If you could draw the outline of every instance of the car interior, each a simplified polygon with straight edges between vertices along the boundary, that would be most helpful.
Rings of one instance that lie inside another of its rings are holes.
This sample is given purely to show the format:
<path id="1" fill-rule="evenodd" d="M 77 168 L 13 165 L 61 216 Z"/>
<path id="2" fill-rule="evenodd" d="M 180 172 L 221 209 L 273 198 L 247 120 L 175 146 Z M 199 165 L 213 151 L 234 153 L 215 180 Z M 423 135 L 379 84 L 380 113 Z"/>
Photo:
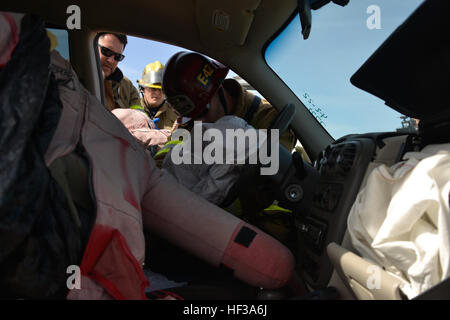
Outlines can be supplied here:
<path id="1" fill-rule="evenodd" d="M 304 281 L 307 291 L 304 297 L 284 292 L 253 296 L 253 291 L 245 298 L 276 299 L 327 299 L 396 300 L 407 299 L 400 289 L 400 281 L 384 270 L 381 271 L 381 289 L 374 289 L 367 285 L 370 274 L 366 270 L 372 263 L 362 257 L 352 245 L 348 230 L 348 216 L 358 194 L 363 189 L 372 170 L 382 164 L 391 166 L 400 161 L 405 152 L 419 149 L 425 145 L 450 142 L 449 96 L 446 92 L 450 84 L 450 47 L 447 41 L 450 23 L 443 12 L 449 12 L 449 1 L 426 0 L 367 60 L 349 79 L 354 86 L 381 99 L 390 107 L 407 116 L 420 120 L 419 133 L 389 132 L 369 132 L 352 134 L 334 139 L 292 90 L 267 63 L 264 53 L 271 41 L 294 19 L 300 15 L 303 30 L 297 30 L 307 39 L 309 29 L 314 30 L 314 21 L 309 15 L 324 6 L 345 6 L 349 1 L 245 0 L 237 1 L 197 0 L 181 1 L 171 0 L 47 1 L 4 0 L 0 5 L 0 10 L 40 15 L 46 22 L 47 28 L 67 30 L 69 46 L 68 58 L 84 86 L 104 104 L 105 98 L 101 70 L 96 43 L 97 32 L 110 31 L 177 46 L 204 54 L 227 65 L 281 112 L 275 127 L 292 129 L 311 161 L 305 161 L 299 153 L 280 149 L 280 172 L 263 181 L 270 189 L 280 206 L 290 210 L 294 241 L 287 243 L 296 258 L 295 272 Z M 81 10 L 81 29 L 69 30 L 66 25 L 68 17 L 67 8 L 75 3 Z M 449 290 L 442 289 L 423 294 L 423 298 L 449 299 Z M 197 293 L 200 298 L 209 299 L 206 291 Z"/>

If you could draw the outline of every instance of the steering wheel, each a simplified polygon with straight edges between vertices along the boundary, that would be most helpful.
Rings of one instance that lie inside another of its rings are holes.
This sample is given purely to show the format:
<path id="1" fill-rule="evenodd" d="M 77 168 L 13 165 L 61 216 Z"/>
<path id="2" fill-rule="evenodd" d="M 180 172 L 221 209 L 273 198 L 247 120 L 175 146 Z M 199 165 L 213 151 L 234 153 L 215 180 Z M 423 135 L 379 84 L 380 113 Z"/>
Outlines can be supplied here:
<path id="1" fill-rule="evenodd" d="M 278 115 L 274 121 L 272 123 L 269 128 L 271 130 L 275 129 L 279 130 L 279 136 L 281 136 L 287 129 L 291 123 L 295 115 L 295 106 L 292 104 L 287 104 Z"/>
<path id="2" fill-rule="evenodd" d="M 239 179 L 230 191 L 227 197 L 220 206 L 225 208 L 240 196 L 250 199 L 253 199 L 248 202 L 252 202 L 256 201 L 263 209 L 273 202 L 273 193 L 271 190 L 274 184 L 278 184 L 280 177 L 286 168 L 280 168 L 281 173 L 275 175 L 274 179 L 271 179 L 270 176 L 260 176 L 260 170 L 263 165 L 259 162 L 255 165 L 246 164 Z M 271 134 L 270 130 L 279 130 L 279 138 L 287 130 L 295 115 L 295 106 L 292 104 L 287 104 L 281 111 L 272 123 L 268 129 L 267 144 L 267 149 L 270 153 L 272 147 Z M 290 158 L 290 152 L 280 145 L 279 150 L 280 154 L 288 152 Z M 260 209 L 247 209 L 251 211 L 257 211 Z"/>
<path id="3" fill-rule="evenodd" d="M 295 106 L 292 104 L 287 104 L 282 110 L 271 124 L 269 128 L 267 139 L 267 149 L 269 153 L 272 149 L 271 132 L 273 130 L 278 130 L 279 135 L 278 133 L 279 139 L 283 134 L 286 130 L 287 130 L 293 119 L 295 115 Z"/>

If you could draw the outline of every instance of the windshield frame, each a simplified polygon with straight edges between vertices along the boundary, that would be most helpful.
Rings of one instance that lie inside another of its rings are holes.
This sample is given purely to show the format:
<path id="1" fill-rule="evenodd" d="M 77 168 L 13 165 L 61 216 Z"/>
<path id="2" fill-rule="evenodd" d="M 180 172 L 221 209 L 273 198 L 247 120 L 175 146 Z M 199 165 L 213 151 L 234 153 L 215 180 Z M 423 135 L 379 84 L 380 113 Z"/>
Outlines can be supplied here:
<path id="1" fill-rule="evenodd" d="M 262 56 L 264 62 L 275 76 L 275 77 L 279 79 L 297 99 L 299 103 L 312 117 L 314 120 L 315 131 L 320 130 L 323 135 L 325 136 L 325 140 L 328 140 L 328 144 L 332 144 L 335 140 L 325 127 L 321 125 L 317 118 L 313 115 L 297 94 L 292 89 L 280 76 L 271 66 L 267 60 L 266 52 L 268 48 L 277 37 L 290 25 L 293 20 L 299 16 L 298 6 L 295 8 L 286 20 L 272 36 L 268 38 L 263 47 L 261 52 Z M 312 161 L 318 156 L 316 154 L 308 154 Z M 297 138 L 305 147 L 308 143 L 302 141 L 297 133 Z M 302 32 L 299 30 L 299 34 Z"/>

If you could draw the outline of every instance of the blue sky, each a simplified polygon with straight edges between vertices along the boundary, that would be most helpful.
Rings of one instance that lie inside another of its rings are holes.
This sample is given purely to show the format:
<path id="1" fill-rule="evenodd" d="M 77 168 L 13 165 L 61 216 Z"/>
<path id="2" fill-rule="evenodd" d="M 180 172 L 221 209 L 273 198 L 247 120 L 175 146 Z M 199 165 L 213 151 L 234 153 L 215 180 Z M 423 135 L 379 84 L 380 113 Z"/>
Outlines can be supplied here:
<path id="1" fill-rule="evenodd" d="M 119 67 L 128 78 L 137 86 L 136 82 L 142 75 L 144 69 L 147 64 L 158 60 L 165 65 L 172 55 L 180 51 L 186 51 L 187 49 L 155 41 L 134 37 L 128 36 L 128 43 L 124 51 L 125 59 L 119 63 Z M 227 75 L 230 77 L 237 75 L 232 71 Z"/>
<path id="2" fill-rule="evenodd" d="M 328 132 L 335 138 L 351 133 L 362 133 L 376 131 L 389 131 L 401 127 L 400 114 L 385 105 L 383 101 L 353 86 L 350 82 L 350 78 L 382 43 L 420 4 L 423 0 L 351 0 L 349 4 L 343 8 L 333 4 L 328 5 L 317 11 L 313 11 L 312 24 L 312 30 L 308 40 L 303 40 L 300 30 L 300 24 L 298 16 L 293 20 L 289 26 L 269 47 L 266 53 L 266 59 L 270 65 L 291 88 L 306 105 L 311 107 L 303 96 L 306 92 L 318 110 L 327 116 L 323 121 Z M 370 5 L 377 5 L 380 9 L 381 29 L 374 29 L 370 30 L 367 26 L 367 20 L 373 15 L 366 12 Z"/>
<path id="3" fill-rule="evenodd" d="M 117 65 L 123 72 L 133 83 L 137 87 L 136 81 L 140 78 L 146 65 L 157 60 L 164 64 L 168 61 L 171 56 L 176 53 L 185 49 L 150 40 L 128 36 L 128 43 L 124 51 L 125 59 Z"/>

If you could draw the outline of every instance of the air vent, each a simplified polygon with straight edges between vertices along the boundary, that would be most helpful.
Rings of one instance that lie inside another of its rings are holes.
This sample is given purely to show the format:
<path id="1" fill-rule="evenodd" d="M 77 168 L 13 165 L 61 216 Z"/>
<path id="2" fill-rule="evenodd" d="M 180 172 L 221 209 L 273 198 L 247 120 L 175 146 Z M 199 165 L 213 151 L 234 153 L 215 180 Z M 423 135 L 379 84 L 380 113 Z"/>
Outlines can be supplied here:
<path id="1" fill-rule="evenodd" d="M 352 144 L 347 144 L 343 149 L 340 154 L 338 158 L 337 162 L 342 171 L 346 174 L 347 173 L 351 170 L 356 154 L 356 145 Z"/>

